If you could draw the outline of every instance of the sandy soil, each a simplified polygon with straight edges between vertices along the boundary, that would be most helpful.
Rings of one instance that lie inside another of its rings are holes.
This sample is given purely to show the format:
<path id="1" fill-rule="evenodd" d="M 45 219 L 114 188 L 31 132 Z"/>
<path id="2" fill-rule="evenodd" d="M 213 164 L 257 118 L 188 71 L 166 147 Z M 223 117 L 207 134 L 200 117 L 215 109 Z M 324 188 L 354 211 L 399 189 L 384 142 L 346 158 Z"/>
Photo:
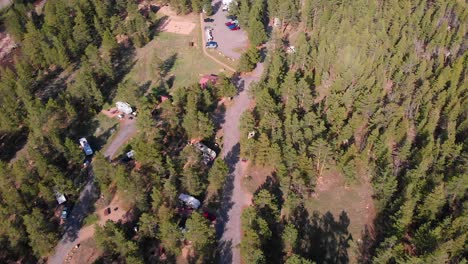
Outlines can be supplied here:
<path id="1" fill-rule="evenodd" d="M 95 225 L 90 225 L 92 226 L 87 226 L 81 229 L 78 235 L 78 238 L 74 241 L 75 245 L 80 244 L 79 248 L 74 247 L 71 251 L 68 252 L 65 263 L 73 263 L 80 264 L 93 263 L 86 260 L 99 257 L 100 251 L 96 249 L 94 241 L 92 238 L 94 235 L 95 229 Z M 97 213 L 99 217 L 99 221 L 95 224 L 102 226 L 109 220 L 115 222 L 117 222 L 121 220 L 125 222 L 127 219 L 127 215 L 128 211 L 126 210 L 122 201 L 118 195 L 115 195 L 113 199 L 109 205 L 104 208 L 99 209 L 98 209 Z M 104 215 L 104 209 L 106 208 L 111 208 L 111 212 L 108 216 Z"/>
<path id="2" fill-rule="evenodd" d="M 164 6 L 157 12 L 159 12 L 167 16 L 167 19 L 160 25 L 159 30 L 165 32 L 169 32 L 179 34 L 188 35 L 192 32 L 196 25 L 193 21 L 193 17 L 189 16 L 179 16 L 172 10 L 171 10 L 169 6 Z"/>

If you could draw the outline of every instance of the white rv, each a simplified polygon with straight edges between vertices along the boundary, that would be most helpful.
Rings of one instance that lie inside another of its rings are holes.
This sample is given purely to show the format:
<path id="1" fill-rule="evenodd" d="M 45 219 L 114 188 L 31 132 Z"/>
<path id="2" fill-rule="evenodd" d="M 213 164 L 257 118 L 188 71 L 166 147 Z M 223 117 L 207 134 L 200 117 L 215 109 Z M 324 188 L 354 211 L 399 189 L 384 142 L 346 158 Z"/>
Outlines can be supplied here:
<path id="1" fill-rule="evenodd" d="M 187 194 L 180 194 L 178 198 L 188 206 L 196 210 L 197 209 L 200 207 L 201 203 L 198 199 L 194 198 L 194 197 Z"/>
<path id="2" fill-rule="evenodd" d="M 233 0 L 223 0 L 222 3 L 222 11 L 229 11 L 229 7 L 231 3 Z"/>
<path id="3" fill-rule="evenodd" d="M 122 102 L 118 101 L 117 103 L 116 101 L 116 106 L 118 111 L 123 113 L 126 114 L 131 114 L 133 112 L 132 108 L 128 103 L 124 102 Z"/>

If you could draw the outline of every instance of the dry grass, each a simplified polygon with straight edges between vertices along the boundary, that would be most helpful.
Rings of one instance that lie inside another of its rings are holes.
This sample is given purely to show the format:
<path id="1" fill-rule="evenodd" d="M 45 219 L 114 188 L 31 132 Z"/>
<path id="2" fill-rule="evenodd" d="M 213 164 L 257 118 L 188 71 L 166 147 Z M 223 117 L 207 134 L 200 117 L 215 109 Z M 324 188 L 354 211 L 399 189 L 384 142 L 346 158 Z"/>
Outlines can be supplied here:
<path id="1" fill-rule="evenodd" d="M 73 252 L 74 252 L 73 257 L 69 263 L 72 264 L 81 264 L 94 263 L 103 253 L 102 251 L 98 249 L 96 242 L 93 238 L 90 238 L 80 243 L 80 247 L 78 249 L 74 249 Z"/>
<path id="2" fill-rule="evenodd" d="M 251 167 L 250 162 L 249 160 L 246 165 L 248 166 L 248 167 L 244 176 L 243 180 L 243 184 L 244 188 L 251 193 L 253 193 L 258 190 L 259 187 L 266 181 L 267 177 L 272 175 L 272 169 L 253 165 Z"/>
<path id="3" fill-rule="evenodd" d="M 344 211 L 350 219 L 350 223 L 348 227 L 348 231 L 352 235 L 353 239 L 350 243 L 350 248 L 348 249 L 349 259 L 351 263 L 356 263 L 356 252 L 357 246 L 356 242 L 361 238 L 361 233 L 364 229 L 366 225 L 372 226 L 372 222 L 375 216 L 375 210 L 372 197 L 372 188 L 367 180 L 361 179 L 361 182 L 350 186 L 346 185 L 345 181 L 342 175 L 335 171 L 331 170 L 324 173 L 322 177 L 317 180 L 317 185 L 313 197 L 305 201 L 306 207 L 310 213 L 317 211 L 322 215 L 330 211 L 336 220 L 339 218 L 340 214 Z"/>

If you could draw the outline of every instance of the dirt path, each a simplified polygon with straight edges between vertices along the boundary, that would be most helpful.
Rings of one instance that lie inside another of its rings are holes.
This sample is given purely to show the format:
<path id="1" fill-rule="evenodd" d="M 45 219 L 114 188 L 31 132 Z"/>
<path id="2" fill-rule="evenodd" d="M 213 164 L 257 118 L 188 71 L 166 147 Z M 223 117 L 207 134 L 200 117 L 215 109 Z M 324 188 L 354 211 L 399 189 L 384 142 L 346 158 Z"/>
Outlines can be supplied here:
<path id="1" fill-rule="evenodd" d="M 1 9 L 11 4 L 12 2 L 12 0 L 0 0 L 0 9 Z"/>
<path id="2" fill-rule="evenodd" d="M 48 263 L 53 264 L 62 264 L 64 261 L 69 251 L 74 247 L 76 243 L 82 239 L 87 232 L 86 230 L 80 230 L 81 224 L 84 219 L 89 212 L 89 208 L 93 201 L 95 200 L 97 191 L 94 182 L 94 176 L 90 171 L 90 179 L 80 194 L 79 198 L 76 204 L 66 222 L 64 228 L 65 232 L 62 238 L 59 242 L 55 249 L 55 254 L 48 259 Z"/>
<path id="3" fill-rule="evenodd" d="M 210 58 L 217 63 L 224 67 L 224 68 L 229 70 L 233 72 L 235 72 L 237 71 L 233 68 L 222 62 L 207 52 L 205 44 L 206 42 L 204 31 L 203 28 L 203 16 L 201 12 L 200 14 L 200 23 L 202 39 L 202 43 L 203 51 L 206 56 Z"/>
<path id="4" fill-rule="evenodd" d="M 55 253 L 48 259 L 48 263 L 53 264 L 63 264 L 68 254 L 76 244 L 93 236 L 94 232 L 94 226 L 81 228 L 82 223 L 85 217 L 89 214 L 91 205 L 95 201 L 97 192 L 94 182 L 94 176 L 92 170 L 90 169 L 89 174 L 90 178 L 82 191 L 76 204 L 66 222 L 64 228 L 65 232 L 55 249 Z M 103 153 L 107 157 L 112 158 L 121 146 L 126 143 L 129 138 L 136 132 L 136 124 L 135 119 L 126 119 L 121 122 L 119 130 L 117 134 L 106 148 Z M 108 219 L 102 218 L 104 222 Z"/>
<path id="5" fill-rule="evenodd" d="M 227 180 L 224 191 L 222 204 L 219 214 L 216 229 L 219 242 L 219 263 L 241 263 L 240 251 L 239 246 L 241 239 L 241 214 L 243 209 L 251 204 L 252 199 L 252 195 L 242 188 L 242 177 L 244 176 L 245 164 L 239 161 L 239 154 L 240 148 L 239 141 L 240 137 L 239 126 L 240 118 L 243 112 L 248 109 L 251 102 L 248 93 L 248 89 L 252 81 L 258 81 L 263 70 L 263 65 L 260 63 L 256 70 L 251 76 L 243 77 L 239 80 L 238 87 L 241 92 L 235 97 L 233 105 L 227 109 L 223 126 L 224 134 L 223 151 L 222 155 L 231 170 Z"/>
<path id="6" fill-rule="evenodd" d="M 110 144 L 106 146 L 106 148 L 104 152 L 104 156 L 109 158 L 112 159 L 121 146 L 123 146 L 136 132 L 137 131 L 135 118 L 131 119 L 130 120 L 127 114 L 127 117 L 123 120 L 120 123 L 119 129 L 117 133 Z"/>

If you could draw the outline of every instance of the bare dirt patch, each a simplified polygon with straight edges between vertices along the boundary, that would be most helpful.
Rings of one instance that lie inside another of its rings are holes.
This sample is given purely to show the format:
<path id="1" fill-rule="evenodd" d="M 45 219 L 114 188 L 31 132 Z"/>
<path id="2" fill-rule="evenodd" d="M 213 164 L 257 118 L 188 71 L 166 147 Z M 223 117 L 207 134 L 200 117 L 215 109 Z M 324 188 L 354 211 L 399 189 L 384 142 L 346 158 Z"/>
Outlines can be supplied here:
<path id="1" fill-rule="evenodd" d="M 372 230 L 372 225 L 375 214 L 375 210 L 372 195 L 373 195 L 372 188 L 367 176 L 363 176 L 357 184 L 347 185 L 342 175 L 338 172 L 334 170 L 330 170 L 325 172 L 323 176 L 317 179 L 317 185 L 313 197 L 307 200 L 305 204 L 309 212 L 317 211 L 321 214 L 325 214 L 329 212 L 333 215 L 335 219 L 339 219 L 341 214 L 345 214 L 349 219 L 348 231 L 352 236 L 352 240 L 348 249 L 349 260 L 352 264 L 357 262 L 356 255 L 357 247 L 365 228 Z M 359 172 L 360 175 L 365 175 L 365 172 Z"/>
<path id="2" fill-rule="evenodd" d="M 6 57 L 7 55 L 11 53 L 11 51 L 17 47 L 17 45 L 9 34 L 5 32 L 0 32 L 0 60 Z"/>
<path id="3" fill-rule="evenodd" d="M 75 241 L 76 245 L 80 244 L 79 248 L 75 247 L 67 254 L 65 263 L 93 263 L 93 261 L 87 261 L 87 259 L 96 259 L 103 253 L 96 249 L 95 242 L 93 238 L 95 231 L 95 225 L 85 227 L 80 230 L 78 235 L 78 239 Z M 121 221 L 126 222 L 130 218 L 129 213 L 126 205 L 117 193 L 112 200 L 109 205 L 105 206 L 99 203 L 102 203 L 102 199 L 98 200 L 97 205 L 97 211 L 96 213 L 99 217 L 99 222 L 95 224 L 102 226 L 109 220 L 115 222 Z M 110 207 L 110 214 L 105 214 L 103 210 Z"/>
<path id="4" fill-rule="evenodd" d="M 169 32 L 179 34 L 188 35 L 192 32 L 196 25 L 193 21 L 193 17 L 187 16 L 179 16 L 172 10 L 171 10 L 169 6 L 163 6 L 158 12 L 168 17 L 161 23 L 158 30 L 165 32 Z"/>
<path id="5" fill-rule="evenodd" d="M 189 35 L 195 27 L 195 24 L 190 22 L 178 21 L 173 20 L 169 18 L 162 23 L 159 29 L 164 32 L 169 32 L 178 34 Z"/>
<path id="6" fill-rule="evenodd" d="M 116 108 L 112 108 L 105 110 L 104 108 L 101 112 L 106 116 L 110 118 L 114 118 L 116 117 L 120 114 Z"/>
<path id="7" fill-rule="evenodd" d="M 94 263 L 99 257 L 99 256 L 103 254 L 103 252 L 102 251 L 98 249 L 96 242 L 93 238 L 90 238 L 80 243 L 80 247 L 73 250 L 73 256 L 69 262 L 71 264 L 81 264 Z"/>
<path id="8" fill-rule="evenodd" d="M 253 193 L 265 182 L 268 177 L 272 175 L 272 169 L 270 168 L 266 168 L 258 166 L 253 166 L 255 165 L 249 166 L 249 162 L 242 162 L 244 166 L 248 166 L 244 175 L 243 180 L 243 184 L 245 189 L 252 193 Z"/>

